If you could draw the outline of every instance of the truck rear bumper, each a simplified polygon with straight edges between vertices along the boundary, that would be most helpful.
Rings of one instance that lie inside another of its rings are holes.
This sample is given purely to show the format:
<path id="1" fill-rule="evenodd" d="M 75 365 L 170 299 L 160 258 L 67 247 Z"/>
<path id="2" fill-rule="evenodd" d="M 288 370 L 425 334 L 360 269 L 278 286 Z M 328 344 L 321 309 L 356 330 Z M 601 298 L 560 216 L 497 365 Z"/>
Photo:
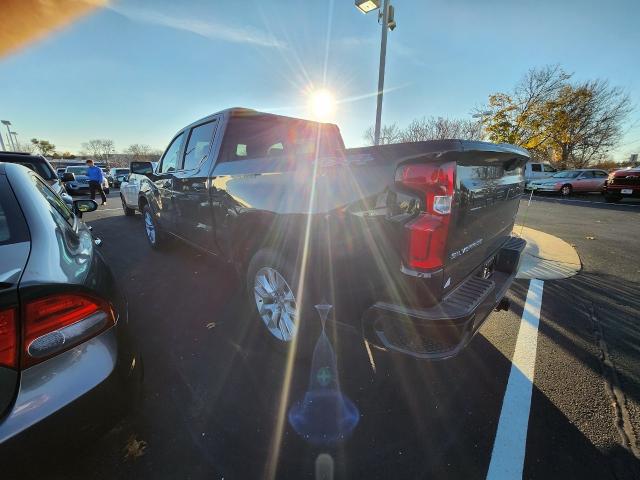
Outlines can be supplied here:
<path id="1" fill-rule="evenodd" d="M 455 356 L 467 345 L 492 311 L 497 308 L 511 284 L 517 271 L 520 256 L 526 242 L 518 237 L 511 237 L 490 261 L 494 259 L 492 274 L 484 279 L 482 275 L 482 267 L 463 282 L 444 298 L 442 302 L 428 308 L 417 309 L 395 304 L 379 302 L 370 307 L 363 315 L 363 330 L 367 341 L 385 349 L 424 359 L 443 359 Z"/>

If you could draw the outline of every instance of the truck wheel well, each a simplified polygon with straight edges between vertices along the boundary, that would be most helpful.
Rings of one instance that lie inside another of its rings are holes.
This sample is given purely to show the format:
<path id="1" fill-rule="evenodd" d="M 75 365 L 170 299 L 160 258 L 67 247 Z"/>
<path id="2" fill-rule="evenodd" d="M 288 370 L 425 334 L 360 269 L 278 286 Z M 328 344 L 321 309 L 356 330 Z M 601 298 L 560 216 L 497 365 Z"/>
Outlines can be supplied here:
<path id="1" fill-rule="evenodd" d="M 139 209 L 139 210 L 141 213 L 144 207 L 144 206 L 148 204 L 148 202 L 145 197 L 140 197 L 138 201 Z"/>

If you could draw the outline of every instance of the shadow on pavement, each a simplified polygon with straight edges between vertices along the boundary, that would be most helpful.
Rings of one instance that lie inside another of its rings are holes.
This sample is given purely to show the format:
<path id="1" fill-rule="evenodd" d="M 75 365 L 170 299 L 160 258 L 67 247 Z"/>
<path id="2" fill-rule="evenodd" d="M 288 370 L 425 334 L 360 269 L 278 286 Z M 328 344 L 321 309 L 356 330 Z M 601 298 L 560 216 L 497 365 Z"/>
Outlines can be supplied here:
<path id="1" fill-rule="evenodd" d="M 103 252 L 128 297 L 132 327 L 145 361 L 145 395 L 139 409 L 75 459 L 46 472 L 48 478 L 212 478 L 239 479 L 262 478 L 269 454 L 276 444 L 273 434 L 279 414 L 287 358 L 271 349 L 264 339 L 264 325 L 248 325 L 249 307 L 232 268 L 181 245 L 172 246 L 169 252 L 153 252 L 146 243 L 140 217 L 115 216 L 91 221 L 95 232 L 104 239 Z M 277 478 L 311 478 L 317 455 L 328 452 L 335 460 L 336 478 L 485 478 L 511 363 L 510 359 L 480 334 L 458 358 L 444 362 L 425 362 L 373 350 L 370 359 L 360 337 L 347 331 L 334 341 L 341 387 L 361 412 L 359 423 L 350 438 L 329 447 L 308 444 L 285 423 L 281 442 Z M 540 454 L 527 459 L 527 478 L 549 478 L 552 472 L 601 473 L 608 478 L 604 457 L 541 392 L 534 389 L 534 401 L 543 408 L 545 424 L 573 459 L 562 465 L 547 463 L 554 453 L 541 448 L 550 440 L 537 432 L 529 439 Z M 309 382 L 309 361 L 295 362 L 290 381 L 289 401 L 303 397 Z M 518 283 L 511 297 L 521 299 L 514 313 L 520 317 L 527 282 Z M 147 444 L 141 456 L 124 458 L 132 441 Z"/>

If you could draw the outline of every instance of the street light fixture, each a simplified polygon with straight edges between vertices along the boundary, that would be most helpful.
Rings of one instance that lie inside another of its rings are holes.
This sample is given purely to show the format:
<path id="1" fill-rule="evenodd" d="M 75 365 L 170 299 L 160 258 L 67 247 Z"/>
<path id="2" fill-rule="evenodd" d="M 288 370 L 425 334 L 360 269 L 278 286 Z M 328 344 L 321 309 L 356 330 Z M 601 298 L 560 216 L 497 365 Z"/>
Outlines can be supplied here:
<path id="1" fill-rule="evenodd" d="M 355 5 L 361 12 L 366 14 L 367 13 L 380 7 L 379 2 L 379 0 L 355 0 Z"/>
<path id="2" fill-rule="evenodd" d="M 394 18 L 394 8 L 390 4 L 390 0 L 384 0 L 382 11 L 378 13 L 378 17 L 381 22 L 382 27 L 379 72 L 377 98 L 376 119 L 374 133 L 374 144 L 379 146 L 380 140 L 382 106 L 384 83 L 384 79 L 386 56 L 387 34 L 387 29 L 394 30 L 397 25 Z M 380 0 L 355 0 L 355 5 L 362 13 L 367 13 L 373 10 L 380 8 Z"/>
<path id="3" fill-rule="evenodd" d="M 10 130 L 11 122 L 7 120 L 1 120 L 1 123 L 5 125 L 7 129 L 8 134 L 8 138 L 10 146 L 14 151 L 16 150 L 15 146 L 13 143 L 13 139 L 12 139 Z"/>

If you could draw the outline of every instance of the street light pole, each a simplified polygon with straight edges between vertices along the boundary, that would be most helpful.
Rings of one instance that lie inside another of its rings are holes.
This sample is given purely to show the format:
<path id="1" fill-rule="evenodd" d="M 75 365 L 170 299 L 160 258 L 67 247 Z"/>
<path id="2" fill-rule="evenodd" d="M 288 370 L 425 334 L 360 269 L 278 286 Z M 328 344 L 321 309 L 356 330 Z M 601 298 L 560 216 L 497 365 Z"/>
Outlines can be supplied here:
<path id="1" fill-rule="evenodd" d="M 0 133 L 0 150 L 5 151 L 6 151 L 6 150 L 3 139 L 2 135 Z"/>
<path id="2" fill-rule="evenodd" d="M 10 148 L 14 151 L 15 151 L 15 147 L 13 144 L 13 140 L 11 136 L 11 132 L 9 127 L 11 124 L 11 122 L 7 120 L 1 120 L 1 124 L 2 123 L 6 126 L 7 132 L 8 141 Z"/>
<path id="3" fill-rule="evenodd" d="M 17 132 L 13 131 L 10 132 L 10 133 L 13 137 L 14 143 L 14 147 L 15 151 L 19 151 L 19 145 L 17 137 Z"/>
<path id="4" fill-rule="evenodd" d="M 380 142 L 382 107 L 384 82 L 386 55 L 388 24 L 389 0 L 384 0 L 382 15 L 382 24 L 381 43 L 379 69 L 379 73 L 377 97 L 376 117 L 374 135 L 374 144 L 379 146 Z"/>

